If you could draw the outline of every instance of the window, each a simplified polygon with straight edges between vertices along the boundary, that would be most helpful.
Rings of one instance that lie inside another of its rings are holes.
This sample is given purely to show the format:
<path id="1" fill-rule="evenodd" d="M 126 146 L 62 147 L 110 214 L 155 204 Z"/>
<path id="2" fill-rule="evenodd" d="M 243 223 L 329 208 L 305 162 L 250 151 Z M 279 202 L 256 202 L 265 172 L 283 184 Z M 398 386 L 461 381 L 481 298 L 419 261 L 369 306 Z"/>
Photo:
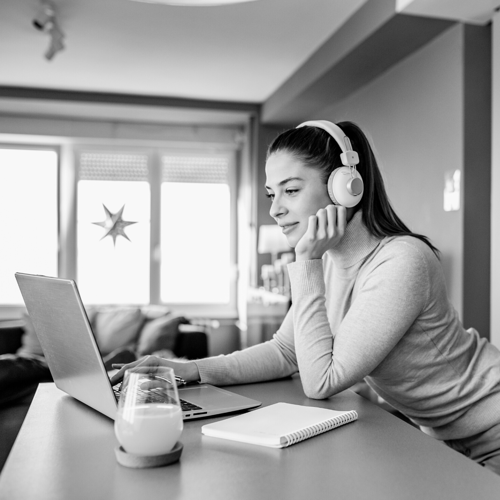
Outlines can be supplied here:
<path id="1" fill-rule="evenodd" d="M 204 303 L 224 304 L 230 302 L 231 226 L 231 208 L 229 174 L 229 158 L 222 156 L 191 156 L 162 156 L 161 215 L 161 276 L 160 285 L 162 302 L 191 304 Z"/>
<path id="2" fill-rule="evenodd" d="M 215 315 L 236 308 L 235 243 L 235 191 L 236 181 L 234 155 L 232 151 L 141 149 L 130 150 L 92 149 L 83 148 L 78 151 L 77 214 L 77 279 L 84 302 L 92 304 L 160 303 L 175 305 L 175 311 Z M 114 218 L 115 230 L 110 232 Z"/>
<path id="3" fill-rule="evenodd" d="M 148 176 L 148 156 L 144 154 L 135 154 L 104 152 L 82 152 L 80 156 L 78 189 L 77 190 L 77 275 L 79 289 L 85 301 L 94 304 L 112 303 L 117 304 L 131 303 L 146 304 L 150 301 L 149 278 L 150 235 L 150 188 Z M 113 223 L 112 214 L 121 217 Z"/>
<path id="4" fill-rule="evenodd" d="M 22 305 L 23 301 L 13 274 L 18 271 L 56 276 L 58 271 L 58 151 L 53 149 L 1 146 L 0 151 L 0 233 L 1 237 L 0 264 L 0 304 L 9 305 Z"/>

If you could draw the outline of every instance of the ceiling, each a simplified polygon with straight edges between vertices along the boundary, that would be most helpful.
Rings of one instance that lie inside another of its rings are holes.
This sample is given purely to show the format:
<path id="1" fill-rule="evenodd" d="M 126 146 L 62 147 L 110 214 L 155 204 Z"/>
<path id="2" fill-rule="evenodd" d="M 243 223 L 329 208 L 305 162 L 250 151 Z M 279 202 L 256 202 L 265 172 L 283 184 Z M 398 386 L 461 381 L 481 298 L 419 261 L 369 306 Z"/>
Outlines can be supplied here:
<path id="1" fill-rule="evenodd" d="M 305 61 L 365 0 L 262 0 L 223 6 L 199 7 L 172 6 L 124 0 L 53 0 L 60 26 L 66 37 L 66 48 L 49 61 L 43 57 L 49 43 L 48 35 L 35 29 L 31 24 L 39 9 L 39 0 L 0 0 L 0 67 L 9 70 L 0 72 L 0 85 L 92 91 L 257 103 L 263 101 Z"/>
<path id="2" fill-rule="evenodd" d="M 59 24 L 65 35 L 65 48 L 49 61 L 43 56 L 49 45 L 49 35 L 34 28 L 32 21 L 39 12 L 41 0 L 0 0 L 0 87 L 32 88 L 79 92 L 90 92 L 200 100 L 230 103 L 262 104 L 272 96 L 359 10 L 375 0 L 261 0 L 222 6 L 200 7 L 172 6 L 128 0 L 53 0 Z M 490 20 L 500 0 L 394 0 L 395 12 L 484 24 Z M 21 106 L 16 100 L 2 98 L 0 92 L 0 111 Z"/>

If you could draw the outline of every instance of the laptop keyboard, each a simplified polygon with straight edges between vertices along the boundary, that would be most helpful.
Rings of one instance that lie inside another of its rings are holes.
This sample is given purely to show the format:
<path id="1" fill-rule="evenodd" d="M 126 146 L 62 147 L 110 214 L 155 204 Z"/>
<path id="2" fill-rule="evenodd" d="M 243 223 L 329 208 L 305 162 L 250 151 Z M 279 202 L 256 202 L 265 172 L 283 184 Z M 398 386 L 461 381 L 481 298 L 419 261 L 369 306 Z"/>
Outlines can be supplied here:
<path id="1" fill-rule="evenodd" d="M 182 411 L 200 410 L 203 408 L 201 407 L 196 405 L 180 398 L 179 398 L 181 406 Z"/>
<path id="2" fill-rule="evenodd" d="M 144 402 L 164 401 L 164 395 L 156 394 L 154 390 L 146 392 L 139 389 L 139 391 L 144 398 Z M 201 407 L 183 399 L 179 398 L 181 409 L 182 411 L 186 411 L 201 410 Z M 113 388 L 113 391 L 115 395 L 116 400 L 118 401 L 120 397 L 120 390 L 121 384 Z"/>

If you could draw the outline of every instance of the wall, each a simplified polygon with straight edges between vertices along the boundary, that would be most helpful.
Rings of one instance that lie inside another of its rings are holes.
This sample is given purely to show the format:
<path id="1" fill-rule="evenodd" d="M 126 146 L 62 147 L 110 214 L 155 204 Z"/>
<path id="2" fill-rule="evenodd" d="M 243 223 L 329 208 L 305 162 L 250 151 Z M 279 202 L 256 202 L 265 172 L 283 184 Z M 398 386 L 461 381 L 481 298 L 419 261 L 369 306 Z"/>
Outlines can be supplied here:
<path id="1" fill-rule="evenodd" d="M 487 246 L 489 252 L 489 229 L 485 229 L 485 219 L 489 223 L 488 211 L 489 195 L 463 188 L 463 181 L 474 182 L 476 176 L 480 187 L 488 186 L 489 152 L 488 145 L 469 136 L 471 124 L 481 136 L 490 137 L 488 114 L 488 97 L 480 86 L 483 75 L 488 81 L 489 55 L 483 44 L 489 41 L 489 29 L 456 25 L 418 51 L 342 102 L 325 107 L 323 117 L 332 121 L 352 120 L 369 132 L 386 182 L 387 190 L 396 211 L 413 231 L 427 235 L 440 250 L 451 301 L 463 319 L 466 327 L 475 326 L 484 337 L 489 335 L 489 305 L 484 307 L 489 295 L 489 264 L 485 266 L 480 251 Z M 460 211 L 446 212 L 442 209 L 445 172 L 459 168 L 462 175 L 462 204 Z M 475 198 L 484 196 L 483 211 L 473 220 Z M 483 65 L 474 69 L 472 53 L 482 49 L 485 54 L 475 58 Z M 473 249 L 465 241 L 466 234 L 476 230 Z M 483 94 L 483 102 L 472 104 L 469 100 L 474 93 Z M 475 105 L 480 107 L 484 120 L 476 115 L 469 118 Z M 472 305 L 469 291 L 478 299 Z M 476 47 L 478 29 L 481 48 Z M 482 277 L 481 281 L 473 278 L 474 272 Z M 479 301 L 480 311 L 474 311 Z M 474 78 L 479 86 L 474 89 Z"/>
<path id="2" fill-rule="evenodd" d="M 396 211 L 411 230 L 428 235 L 441 252 L 452 302 L 459 312 L 462 308 L 462 268 L 463 252 L 461 247 L 463 212 L 443 212 L 444 171 L 451 169 L 460 168 L 463 163 L 463 153 L 461 143 L 463 113 L 461 103 L 462 88 L 461 81 L 461 54 L 460 29 L 453 28 L 343 102 L 324 111 L 327 119 L 338 121 L 350 119 L 368 131 L 383 173 L 388 194 Z"/>

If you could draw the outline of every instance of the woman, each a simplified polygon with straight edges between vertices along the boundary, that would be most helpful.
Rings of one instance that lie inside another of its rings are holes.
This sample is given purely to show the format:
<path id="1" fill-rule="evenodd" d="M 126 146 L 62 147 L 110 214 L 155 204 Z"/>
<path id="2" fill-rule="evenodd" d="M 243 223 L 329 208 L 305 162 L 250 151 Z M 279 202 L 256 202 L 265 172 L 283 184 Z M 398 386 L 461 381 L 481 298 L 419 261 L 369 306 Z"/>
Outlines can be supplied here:
<path id="1" fill-rule="evenodd" d="M 283 377 L 299 371 L 305 395 L 312 398 L 327 398 L 364 379 L 377 394 L 429 434 L 500 474 L 500 352 L 473 329 L 465 330 L 449 301 L 437 250 L 425 236 L 412 233 L 397 216 L 390 205 L 373 152 L 365 135 L 355 124 L 316 121 L 305 123 L 278 136 L 269 147 L 266 165 L 266 189 L 272 202 L 270 212 L 295 250 L 296 261 L 289 266 L 293 304 L 282 325 L 271 341 L 228 355 L 181 363 L 150 357 L 128 365 L 120 370 L 114 380 L 120 380 L 125 369 L 141 364 L 173 366 L 178 375 L 189 381 L 199 380 L 217 385 L 254 382 Z"/>

